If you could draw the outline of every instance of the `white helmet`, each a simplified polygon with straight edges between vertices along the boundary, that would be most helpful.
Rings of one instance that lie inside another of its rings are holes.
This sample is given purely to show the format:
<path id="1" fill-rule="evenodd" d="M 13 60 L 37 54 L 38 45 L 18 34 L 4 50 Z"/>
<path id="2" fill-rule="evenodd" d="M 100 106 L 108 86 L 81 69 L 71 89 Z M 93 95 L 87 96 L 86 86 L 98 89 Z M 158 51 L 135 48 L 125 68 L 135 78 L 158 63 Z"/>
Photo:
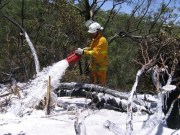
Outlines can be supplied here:
<path id="1" fill-rule="evenodd" d="M 90 33 L 94 33 L 98 31 L 99 30 L 103 30 L 103 26 L 102 28 L 101 25 L 99 23 L 95 22 L 91 24 L 90 24 L 88 32 Z"/>
<path id="2" fill-rule="evenodd" d="M 90 25 L 95 22 L 96 21 L 94 21 L 90 19 L 91 20 L 86 21 L 85 24 L 85 25 L 88 29 Z"/>

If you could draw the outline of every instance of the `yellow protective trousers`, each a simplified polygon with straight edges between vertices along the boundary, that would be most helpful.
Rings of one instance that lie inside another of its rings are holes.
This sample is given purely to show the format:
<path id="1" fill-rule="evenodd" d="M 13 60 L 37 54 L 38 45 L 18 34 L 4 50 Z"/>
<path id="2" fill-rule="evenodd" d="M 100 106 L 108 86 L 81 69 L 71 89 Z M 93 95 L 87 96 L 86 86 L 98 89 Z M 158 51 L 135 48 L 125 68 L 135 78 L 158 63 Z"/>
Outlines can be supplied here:
<path id="1" fill-rule="evenodd" d="M 91 71 L 90 74 L 90 83 L 104 85 L 106 85 L 106 71 L 102 71 L 98 72 Z"/>

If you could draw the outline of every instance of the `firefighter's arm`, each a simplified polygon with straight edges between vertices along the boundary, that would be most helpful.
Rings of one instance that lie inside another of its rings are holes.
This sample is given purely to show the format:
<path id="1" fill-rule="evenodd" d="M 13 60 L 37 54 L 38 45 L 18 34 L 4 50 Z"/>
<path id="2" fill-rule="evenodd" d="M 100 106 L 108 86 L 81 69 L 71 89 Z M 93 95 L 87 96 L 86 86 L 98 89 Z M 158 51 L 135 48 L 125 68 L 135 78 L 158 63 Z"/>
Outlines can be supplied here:
<path id="1" fill-rule="evenodd" d="M 105 38 L 101 38 L 96 46 L 96 47 L 93 48 L 93 50 L 84 50 L 84 55 L 88 56 L 97 57 L 103 53 L 106 48 L 106 46 L 107 42 Z"/>

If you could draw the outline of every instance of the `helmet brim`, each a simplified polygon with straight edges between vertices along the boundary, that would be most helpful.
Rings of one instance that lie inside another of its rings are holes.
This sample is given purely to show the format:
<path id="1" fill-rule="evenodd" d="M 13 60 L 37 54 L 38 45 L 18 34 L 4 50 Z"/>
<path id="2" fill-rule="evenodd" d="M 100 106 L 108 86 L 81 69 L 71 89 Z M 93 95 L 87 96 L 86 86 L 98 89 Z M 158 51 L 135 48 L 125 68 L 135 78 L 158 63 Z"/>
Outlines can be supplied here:
<path id="1" fill-rule="evenodd" d="M 92 34 L 98 32 L 96 31 L 87 30 L 89 31 L 87 32 Z"/>
<path id="2" fill-rule="evenodd" d="M 88 30 L 88 33 L 96 33 L 98 31 L 96 30 L 97 31 Z M 101 27 L 100 30 L 103 30 L 103 27 Z"/>

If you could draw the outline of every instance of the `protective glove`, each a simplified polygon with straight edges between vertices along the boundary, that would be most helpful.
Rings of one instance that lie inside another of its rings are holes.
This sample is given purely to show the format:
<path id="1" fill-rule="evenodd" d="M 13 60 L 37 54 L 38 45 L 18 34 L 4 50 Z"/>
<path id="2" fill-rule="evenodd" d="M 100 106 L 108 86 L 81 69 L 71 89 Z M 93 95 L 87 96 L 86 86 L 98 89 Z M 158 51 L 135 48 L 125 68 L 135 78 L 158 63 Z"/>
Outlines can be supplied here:
<path id="1" fill-rule="evenodd" d="M 75 49 L 75 54 L 83 55 L 83 49 L 79 48 L 76 50 Z"/>

